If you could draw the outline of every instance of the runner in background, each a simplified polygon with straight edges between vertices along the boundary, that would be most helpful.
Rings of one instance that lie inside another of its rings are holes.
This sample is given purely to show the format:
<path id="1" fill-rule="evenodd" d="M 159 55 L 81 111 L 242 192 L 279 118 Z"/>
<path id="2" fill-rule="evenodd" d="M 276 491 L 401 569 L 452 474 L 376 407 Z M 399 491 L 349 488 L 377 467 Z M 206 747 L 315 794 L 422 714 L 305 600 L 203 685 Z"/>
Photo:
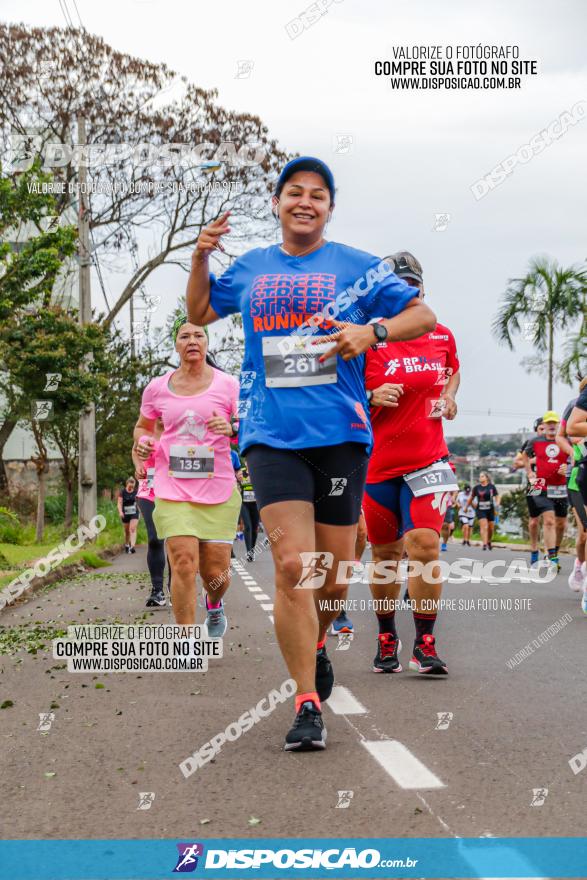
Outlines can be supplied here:
<path id="1" fill-rule="evenodd" d="M 231 449 L 231 459 L 237 483 L 240 489 L 242 482 L 242 466 L 239 455 L 235 449 Z M 242 507 L 237 528 L 237 540 L 241 534 L 244 538 L 244 524 L 242 518 Z M 231 558 L 236 558 L 236 554 L 234 552 L 234 544 L 231 550 Z"/>
<path id="2" fill-rule="evenodd" d="M 442 552 L 446 551 L 448 542 L 455 528 L 455 519 L 457 492 L 449 493 L 449 496 L 445 515 L 441 530 L 441 546 L 440 548 Z"/>
<path id="3" fill-rule="evenodd" d="M 560 449 L 556 441 L 557 431 L 561 419 L 554 411 L 547 411 L 542 420 L 545 427 L 544 435 L 537 435 L 528 441 L 523 455 L 528 480 L 538 494 L 533 495 L 535 505 L 542 519 L 543 533 L 548 559 L 560 571 L 558 556 L 559 547 L 562 542 L 568 511 L 568 498 L 566 486 L 567 453 Z M 531 459 L 535 459 L 535 471 L 531 467 Z"/>
<path id="4" fill-rule="evenodd" d="M 134 431 L 137 455 L 146 461 L 152 453 L 156 420 L 162 419 L 163 429 L 156 452 L 154 482 L 155 508 L 153 519 L 159 537 L 165 539 L 172 572 L 172 596 L 175 619 L 178 624 L 194 624 L 196 613 L 196 576 L 198 569 L 206 591 L 207 626 L 209 638 L 221 638 L 228 627 L 222 598 L 230 583 L 230 555 L 240 508 L 240 494 L 236 485 L 229 438 L 236 436 L 231 422 L 237 411 L 238 381 L 209 363 L 207 335 L 203 327 L 189 323 L 185 317 L 174 322 L 173 338 L 180 361 L 179 368 L 151 381 L 143 392 L 140 416 Z"/>
<path id="5" fill-rule="evenodd" d="M 362 571 L 362 567 L 358 563 L 360 563 L 367 544 L 367 533 L 364 513 L 362 508 L 357 526 L 357 535 L 355 541 L 355 561 L 357 564 L 356 569 Z M 352 621 L 344 608 L 332 623 L 329 631 L 330 635 L 337 636 L 341 634 L 346 634 L 354 632 L 354 626 Z M 346 599 L 348 594 L 348 589 L 343 597 Z"/>
<path id="6" fill-rule="evenodd" d="M 375 442 L 369 465 L 363 505 L 374 564 L 391 562 L 397 574 L 390 584 L 373 573 L 370 588 L 375 603 L 378 628 L 377 651 L 372 667 L 374 673 L 398 673 L 402 671 L 399 655 L 402 646 L 396 629 L 395 614 L 401 583 L 399 567 L 405 548 L 408 555 L 408 595 L 415 603 L 413 614 L 416 632 L 410 668 L 422 674 L 437 676 L 448 674 L 447 664 L 438 657 L 433 633 L 442 587 L 437 563 L 440 554 L 439 537 L 450 495 L 459 488 L 451 466 L 441 418 L 454 419 L 457 411 L 455 396 L 460 382 L 459 363 L 453 334 L 445 325 L 437 324 L 436 328 L 410 341 L 379 342 L 367 352 L 365 378 Z M 411 253 L 403 251 L 386 258 L 397 275 L 424 295 L 422 266 Z M 418 563 L 427 568 L 420 572 L 410 569 L 410 563 Z"/>
<path id="7" fill-rule="evenodd" d="M 125 552 L 134 554 L 136 542 L 139 514 L 136 497 L 138 489 L 137 483 L 134 477 L 129 477 L 124 487 L 118 495 L 117 503 L 119 515 L 123 524 L 125 540 Z"/>
<path id="8" fill-rule="evenodd" d="M 280 535 L 271 545 L 275 568 L 276 592 L 274 612 L 276 635 L 289 672 L 297 685 L 295 722 L 286 737 L 285 749 L 323 749 L 327 743 L 320 705 L 331 693 L 335 675 L 325 649 L 326 630 L 338 612 L 336 602 L 344 593 L 345 585 L 337 583 L 338 562 L 352 559 L 372 433 L 367 416 L 362 354 L 378 340 L 413 338 L 435 326 L 434 314 L 415 297 L 416 292 L 395 276 L 388 265 L 372 255 L 324 239 L 324 231 L 334 209 L 335 189 L 333 174 L 321 160 L 301 156 L 288 163 L 281 172 L 272 201 L 274 214 L 281 226 L 282 244 L 245 252 L 218 280 L 209 274 L 208 258 L 229 228 L 227 212 L 203 230 L 195 248 L 187 290 L 187 303 L 190 320 L 204 324 L 240 311 L 246 344 L 241 379 L 239 443 L 248 465 L 266 533 Z M 326 555 L 330 561 L 315 589 L 297 589 L 315 559 Z M 337 329 L 326 341 L 324 319 Z M 382 320 L 368 326 L 369 319 L 383 315 Z"/>
<path id="9" fill-rule="evenodd" d="M 466 505 L 474 505 L 479 525 L 483 551 L 492 549 L 492 542 L 496 512 L 499 508 L 500 498 L 496 488 L 491 481 L 487 472 L 481 471 L 479 477 L 479 483 L 473 488 Z"/>
<path id="10" fill-rule="evenodd" d="M 569 579 L 569 586 L 574 590 L 583 592 L 582 603 L 583 612 L 587 613 L 587 565 L 586 560 L 587 530 L 587 441 L 579 434 L 568 435 L 568 423 L 574 413 L 574 424 L 579 426 L 587 408 L 587 376 L 579 383 L 579 397 L 571 401 L 565 410 L 557 435 L 557 442 L 564 452 L 568 452 L 571 440 L 572 466 L 569 470 L 567 489 L 570 502 L 573 508 L 577 524 L 576 557 L 574 568 Z"/>
<path id="11" fill-rule="evenodd" d="M 254 490 L 247 467 L 245 466 L 242 470 L 241 493 L 242 491 L 242 506 L 241 513 L 244 529 L 245 544 L 247 553 L 246 556 L 248 562 L 254 561 L 255 556 L 254 552 L 257 540 L 259 529 L 260 518 Z"/>
<path id="12" fill-rule="evenodd" d="M 534 489 L 532 482 L 527 483 L 526 501 L 529 515 L 528 526 L 531 550 L 531 565 L 537 564 L 539 558 L 539 543 L 540 521 L 541 513 L 535 501 L 535 495 L 539 493 Z M 531 436 L 525 441 L 514 459 L 513 467 L 516 469 L 525 469 L 525 456 L 528 446 L 534 438 Z M 543 436 L 546 429 L 541 416 L 534 421 L 534 433 L 539 436 Z M 530 461 L 531 470 L 535 473 L 535 458 L 531 456 Z"/>
<path id="13" fill-rule="evenodd" d="M 151 593 L 146 603 L 146 607 L 166 607 L 166 601 L 164 587 L 164 577 L 166 560 L 165 547 L 165 542 L 158 537 L 152 517 L 155 504 L 153 485 L 155 469 L 155 456 L 158 439 L 163 429 L 162 423 L 158 420 L 155 427 L 154 435 L 155 441 L 151 455 L 145 462 L 139 458 L 133 445 L 132 459 L 135 466 L 135 475 L 138 480 L 137 504 L 144 520 L 148 538 L 147 551 L 147 562 L 152 586 Z M 171 573 L 170 566 L 168 566 L 168 590 L 170 594 Z M 145 435 L 140 438 L 141 443 L 147 441 L 149 437 Z"/>
<path id="14" fill-rule="evenodd" d="M 470 539 L 475 517 L 475 510 L 473 506 L 468 503 L 471 491 L 470 484 L 465 484 L 457 496 L 457 503 L 459 519 L 461 524 L 463 537 L 462 542 L 462 546 L 470 546 Z"/>

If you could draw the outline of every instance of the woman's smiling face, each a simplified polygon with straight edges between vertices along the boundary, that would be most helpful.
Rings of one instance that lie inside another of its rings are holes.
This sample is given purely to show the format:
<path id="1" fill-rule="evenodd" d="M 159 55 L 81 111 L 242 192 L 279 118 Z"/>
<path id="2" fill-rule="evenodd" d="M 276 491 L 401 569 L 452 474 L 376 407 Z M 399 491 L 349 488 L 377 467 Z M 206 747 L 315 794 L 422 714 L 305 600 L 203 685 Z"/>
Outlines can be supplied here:
<path id="1" fill-rule="evenodd" d="M 284 231 L 295 236 L 303 235 L 312 238 L 320 237 L 328 220 L 332 205 L 329 191 L 325 181 L 319 173 L 308 171 L 299 171 L 292 175 L 285 184 L 278 199 L 274 197 L 274 203 L 278 208 L 280 221 Z"/>

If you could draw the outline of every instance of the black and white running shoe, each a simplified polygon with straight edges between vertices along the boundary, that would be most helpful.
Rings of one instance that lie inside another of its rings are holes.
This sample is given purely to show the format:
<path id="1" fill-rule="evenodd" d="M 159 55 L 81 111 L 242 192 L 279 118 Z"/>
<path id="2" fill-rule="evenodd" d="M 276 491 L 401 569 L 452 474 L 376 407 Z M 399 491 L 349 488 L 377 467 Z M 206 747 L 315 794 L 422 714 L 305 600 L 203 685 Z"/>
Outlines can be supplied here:
<path id="1" fill-rule="evenodd" d="M 311 700 L 302 704 L 296 716 L 292 727 L 286 736 L 284 750 L 301 750 L 299 751 L 325 749 L 327 733 L 323 723 L 322 714 Z"/>
<path id="2" fill-rule="evenodd" d="M 396 637 L 389 633 L 383 633 L 378 635 L 378 647 L 376 656 L 373 662 L 373 672 L 378 673 L 398 673 L 402 671 L 402 667 L 397 655 L 401 649 L 401 641 Z"/>
<path id="3" fill-rule="evenodd" d="M 426 674 L 434 676 L 447 675 L 448 673 L 447 665 L 438 656 L 436 652 L 435 641 L 435 637 L 430 634 L 425 634 L 414 646 L 413 656 L 409 664 L 409 668 L 421 674 Z"/>

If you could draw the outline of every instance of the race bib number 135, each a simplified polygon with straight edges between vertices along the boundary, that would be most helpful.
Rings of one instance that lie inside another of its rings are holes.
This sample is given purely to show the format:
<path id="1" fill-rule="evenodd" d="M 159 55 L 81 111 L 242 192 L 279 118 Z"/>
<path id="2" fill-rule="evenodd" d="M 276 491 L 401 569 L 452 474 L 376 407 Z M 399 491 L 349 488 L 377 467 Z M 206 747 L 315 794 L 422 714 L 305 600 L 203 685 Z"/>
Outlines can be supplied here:
<path id="1" fill-rule="evenodd" d="M 171 445 L 169 461 L 169 476 L 177 478 L 210 478 L 214 476 L 214 451 L 212 447 L 201 445 Z"/>

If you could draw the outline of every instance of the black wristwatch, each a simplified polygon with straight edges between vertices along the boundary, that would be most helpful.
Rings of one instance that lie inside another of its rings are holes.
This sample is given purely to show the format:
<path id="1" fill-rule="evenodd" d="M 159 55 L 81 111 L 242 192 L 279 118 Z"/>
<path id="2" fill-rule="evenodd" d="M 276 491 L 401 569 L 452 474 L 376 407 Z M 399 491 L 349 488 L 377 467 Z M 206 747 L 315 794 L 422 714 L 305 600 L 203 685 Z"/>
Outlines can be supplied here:
<path id="1" fill-rule="evenodd" d="M 380 323 L 376 322 L 371 324 L 376 338 L 376 342 L 385 342 L 388 337 L 388 331 L 385 326 Z"/>

